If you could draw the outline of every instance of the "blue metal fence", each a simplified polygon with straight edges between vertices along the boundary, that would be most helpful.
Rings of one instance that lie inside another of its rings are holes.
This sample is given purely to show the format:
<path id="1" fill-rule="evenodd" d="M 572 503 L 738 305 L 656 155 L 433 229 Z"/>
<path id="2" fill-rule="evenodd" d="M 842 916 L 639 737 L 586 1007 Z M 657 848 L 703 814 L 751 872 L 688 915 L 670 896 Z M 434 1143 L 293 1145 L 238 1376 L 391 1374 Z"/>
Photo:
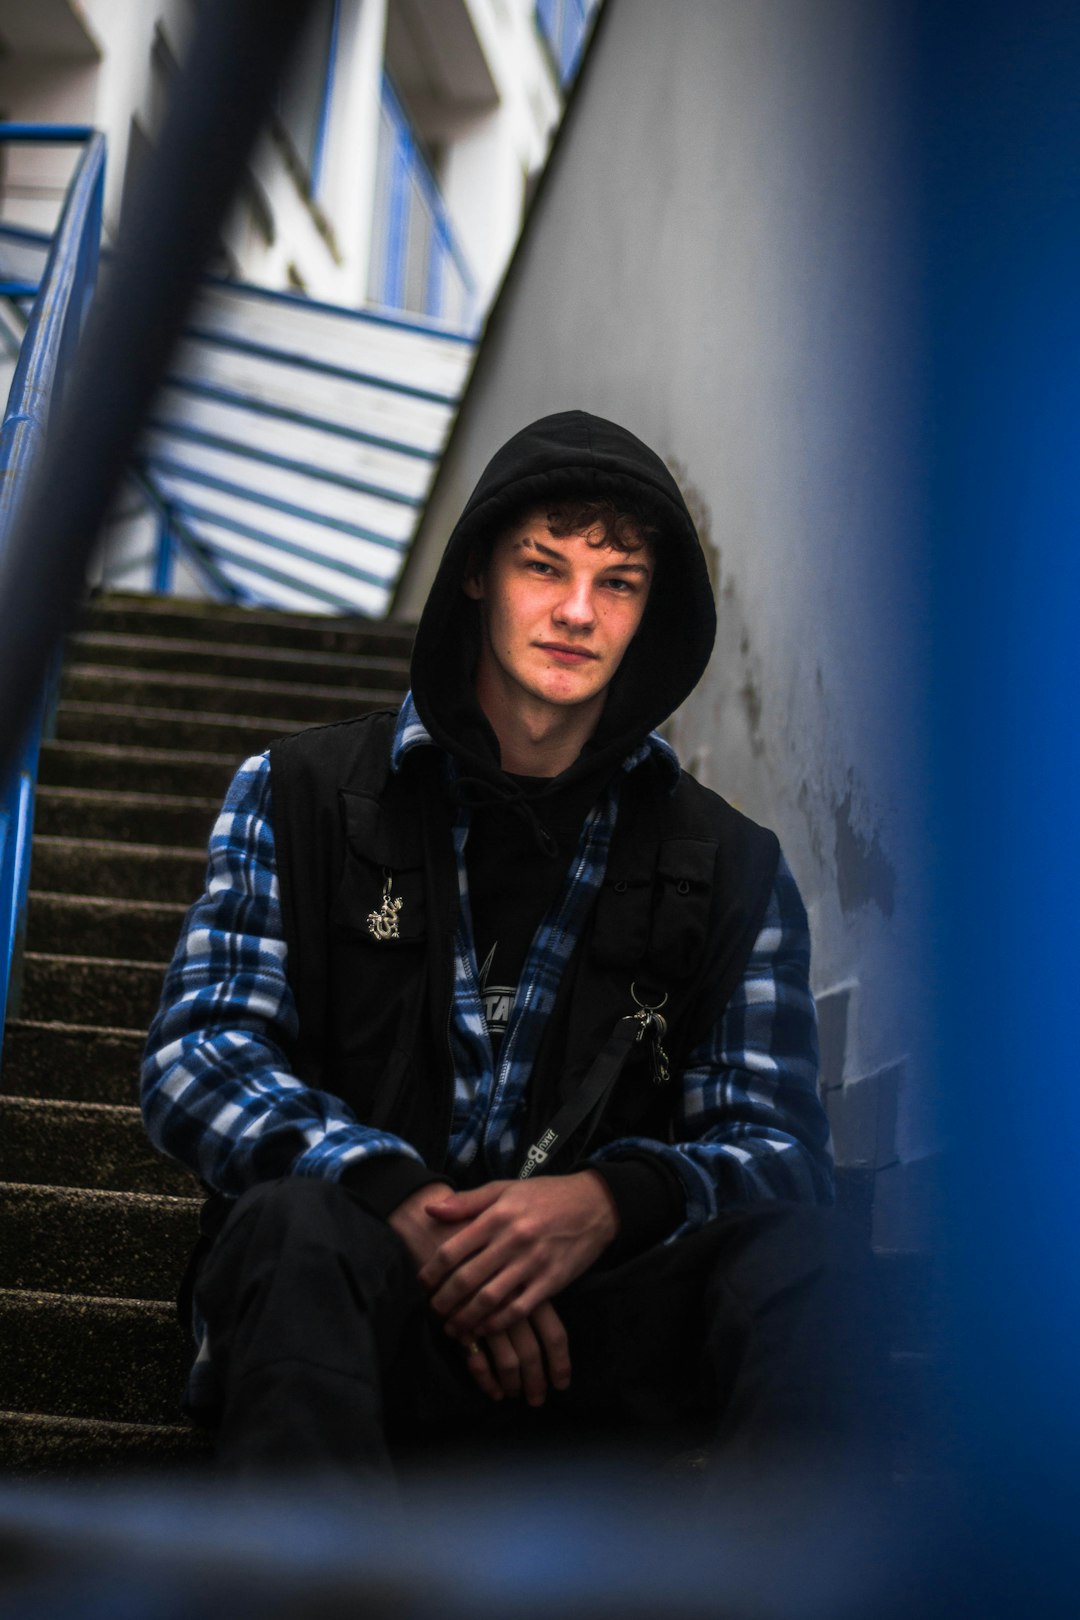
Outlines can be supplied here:
<path id="1" fill-rule="evenodd" d="M 87 127 L 0 124 L 0 141 L 83 144 L 83 148 L 39 285 L 26 283 L 15 296 L 36 295 L 19 356 L 0 433 L 0 550 L 6 545 L 13 521 L 40 458 L 51 414 L 58 403 L 96 283 L 100 241 L 105 155 L 104 137 Z M 49 723 L 56 667 L 41 697 L 15 768 L 0 797 L 0 1033 L 7 1009 L 17 1007 L 19 947 L 25 921 L 37 761 L 42 733 Z"/>
<path id="2" fill-rule="evenodd" d="M 420 148 L 415 132 L 390 81 L 383 77 L 376 207 L 368 296 L 376 304 L 444 321 L 462 330 L 471 330 L 476 316 L 476 283 L 451 225 L 441 193 Z"/>

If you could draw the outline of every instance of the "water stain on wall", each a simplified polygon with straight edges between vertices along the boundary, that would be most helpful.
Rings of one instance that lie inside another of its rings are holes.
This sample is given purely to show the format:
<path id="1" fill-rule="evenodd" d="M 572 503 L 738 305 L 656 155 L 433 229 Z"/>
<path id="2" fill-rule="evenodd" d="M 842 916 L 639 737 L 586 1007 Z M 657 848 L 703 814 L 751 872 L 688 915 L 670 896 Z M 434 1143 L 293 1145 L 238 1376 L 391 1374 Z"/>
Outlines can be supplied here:
<path id="1" fill-rule="evenodd" d="M 720 588 L 721 574 L 721 555 L 719 547 L 713 540 L 711 510 L 699 487 L 690 479 L 686 465 L 676 456 L 670 454 L 665 457 L 665 462 L 680 489 L 700 540 L 715 598 Z"/>
<path id="2" fill-rule="evenodd" d="M 842 910 L 847 914 L 866 904 L 876 904 L 886 917 L 891 917 L 895 908 L 896 873 L 881 844 L 878 832 L 875 828 L 869 839 L 854 825 L 852 817 L 854 795 L 850 784 L 844 797 L 834 810 L 835 830 L 835 856 L 838 893 Z"/>

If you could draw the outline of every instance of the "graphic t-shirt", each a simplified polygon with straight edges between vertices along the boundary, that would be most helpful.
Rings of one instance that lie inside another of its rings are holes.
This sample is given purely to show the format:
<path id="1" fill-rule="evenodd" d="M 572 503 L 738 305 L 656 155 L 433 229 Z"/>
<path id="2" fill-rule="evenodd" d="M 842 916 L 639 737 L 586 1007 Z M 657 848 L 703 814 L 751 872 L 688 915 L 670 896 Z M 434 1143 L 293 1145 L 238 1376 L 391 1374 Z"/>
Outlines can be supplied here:
<path id="1" fill-rule="evenodd" d="M 584 818 L 599 794 L 596 781 L 586 779 L 534 798 L 545 779 L 511 776 L 529 795 L 529 809 L 516 809 L 503 804 L 474 809 L 465 853 L 481 996 L 496 1058 L 507 1026 L 524 963 L 537 928 L 562 891 Z M 555 854 L 545 850 L 536 829 L 536 822 L 555 842 Z"/>

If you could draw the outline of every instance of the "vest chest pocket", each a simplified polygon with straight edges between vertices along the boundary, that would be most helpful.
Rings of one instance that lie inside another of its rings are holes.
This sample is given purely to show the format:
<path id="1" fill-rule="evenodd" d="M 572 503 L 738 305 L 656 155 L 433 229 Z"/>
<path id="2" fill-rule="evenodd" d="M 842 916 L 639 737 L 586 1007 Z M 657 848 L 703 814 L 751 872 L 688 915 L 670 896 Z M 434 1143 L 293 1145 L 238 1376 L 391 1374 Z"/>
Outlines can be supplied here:
<path id="1" fill-rule="evenodd" d="M 666 981 L 691 979 L 700 967 L 707 937 L 717 845 L 709 841 L 681 838 L 665 840 L 661 845 L 657 865 L 657 880 L 650 934 L 649 959 Z"/>
<path id="2" fill-rule="evenodd" d="M 713 842 L 681 838 L 664 840 L 659 847 L 654 873 L 610 870 L 597 900 L 591 938 L 592 961 L 604 968 L 637 969 L 647 982 L 667 989 L 673 981 L 689 980 L 699 968 L 707 937 L 717 845 Z"/>
<path id="3" fill-rule="evenodd" d="M 394 824 L 376 799 L 344 791 L 340 794 L 346 846 L 345 860 L 328 918 L 331 938 L 344 936 L 368 943 L 375 952 L 394 953 L 422 941 L 426 936 L 425 886 L 419 837 L 409 837 L 411 829 Z"/>

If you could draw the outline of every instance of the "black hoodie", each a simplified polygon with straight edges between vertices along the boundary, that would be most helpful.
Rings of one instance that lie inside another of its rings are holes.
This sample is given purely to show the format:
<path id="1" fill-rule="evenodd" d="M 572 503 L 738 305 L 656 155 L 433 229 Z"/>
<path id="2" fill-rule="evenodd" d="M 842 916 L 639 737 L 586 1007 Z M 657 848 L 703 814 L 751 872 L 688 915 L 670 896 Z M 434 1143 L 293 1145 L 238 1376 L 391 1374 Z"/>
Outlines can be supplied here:
<path id="1" fill-rule="evenodd" d="M 465 596 L 462 588 L 470 557 L 526 509 L 568 496 L 630 498 L 660 530 L 654 578 L 644 620 L 612 683 L 598 729 L 575 766 L 559 780 L 608 772 L 689 695 L 705 670 L 715 637 L 716 617 L 711 584 L 697 534 L 677 484 L 660 458 L 627 429 L 577 409 L 545 417 L 520 430 L 491 458 L 451 535 L 418 626 L 412 664 L 412 689 L 418 712 L 434 741 L 458 758 L 468 776 L 504 785 L 495 736 L 472 696 L 472 674 L 478 649 L 478 604 Z"/>

